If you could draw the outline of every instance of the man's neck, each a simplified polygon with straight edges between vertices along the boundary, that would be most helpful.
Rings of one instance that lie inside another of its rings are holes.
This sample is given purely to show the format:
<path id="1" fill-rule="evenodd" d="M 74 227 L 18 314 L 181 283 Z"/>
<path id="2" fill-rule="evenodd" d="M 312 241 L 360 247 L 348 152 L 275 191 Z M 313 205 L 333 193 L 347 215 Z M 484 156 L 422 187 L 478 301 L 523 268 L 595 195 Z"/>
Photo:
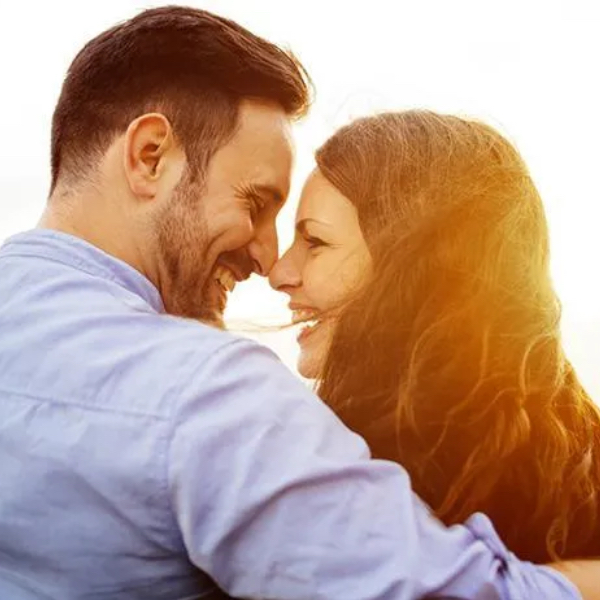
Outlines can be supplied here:
<path id="1" fill-rule="evenodd" d="M 127 263 L 148 277 L 144 270 L 143 258 L 144 254 L 141 250 L 136 229 L 122 213 L 114 199 L 107 199 L 97 192 L 83 189 L 67 193 L 58 189 L 50 196 L 45 210 L 38 224 L 40 228 L 51 229 L 77 237 L 84 240 L 105 252 Z"/>

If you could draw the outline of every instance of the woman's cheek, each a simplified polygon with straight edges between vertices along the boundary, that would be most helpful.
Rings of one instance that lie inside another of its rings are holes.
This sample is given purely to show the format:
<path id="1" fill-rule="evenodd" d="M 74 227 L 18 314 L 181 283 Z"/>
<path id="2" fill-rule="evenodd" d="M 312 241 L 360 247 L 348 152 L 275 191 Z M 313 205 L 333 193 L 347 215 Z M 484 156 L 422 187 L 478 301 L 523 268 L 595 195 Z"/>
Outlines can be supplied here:
<path id="1" fill-rule="evenodd" d="M 344 282 L 345 280 L 343 273 L 340 273 L 339 264 L 336 267 L 329 269 L 324 273 L 320 281 L 321 298 L 322 308 L 328 309 L 333 308 L 340 302 L 344 300 L 346 295 L 348 292 L 347 287 Z"/>

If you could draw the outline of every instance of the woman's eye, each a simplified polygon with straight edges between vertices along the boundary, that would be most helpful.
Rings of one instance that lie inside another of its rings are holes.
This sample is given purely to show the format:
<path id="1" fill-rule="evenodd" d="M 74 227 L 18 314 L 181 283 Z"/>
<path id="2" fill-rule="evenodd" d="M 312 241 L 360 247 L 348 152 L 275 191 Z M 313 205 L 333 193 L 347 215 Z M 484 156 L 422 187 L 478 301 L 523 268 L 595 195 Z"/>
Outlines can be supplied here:
<path id="1" fill-rule="evenodd" d="M 328 244 L 322 240 L 316 237 L 312 237 L 310 236 L 305 238 L 306 241 L 309 248 L 310 249 L 314 249 L 327 246 Z"/>

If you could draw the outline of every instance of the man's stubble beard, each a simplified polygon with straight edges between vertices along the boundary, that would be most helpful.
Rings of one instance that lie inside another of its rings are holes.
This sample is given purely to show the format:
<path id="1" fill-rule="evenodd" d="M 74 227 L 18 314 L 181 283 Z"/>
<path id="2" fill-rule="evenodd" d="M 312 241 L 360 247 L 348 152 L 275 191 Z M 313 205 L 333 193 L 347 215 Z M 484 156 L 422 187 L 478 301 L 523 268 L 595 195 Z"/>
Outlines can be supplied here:
<path id="1" fill-rule="evenodd" d="M 209 242 L 202 201 L 203 186 L 196 182 L 191 182 L 186 174 L 176 189 L 169 203 L 158 216 L 156 224 L 157 238 L 157 247 L 161 269 L 160 293 L 167 313 L 177 316 L 199 320 L 213 326 L 223 328 L 222 308 L 211 297 L 211 288 L 214 284 L 210 280 L 213 265 L 208 264 L 208 252 Z"/>

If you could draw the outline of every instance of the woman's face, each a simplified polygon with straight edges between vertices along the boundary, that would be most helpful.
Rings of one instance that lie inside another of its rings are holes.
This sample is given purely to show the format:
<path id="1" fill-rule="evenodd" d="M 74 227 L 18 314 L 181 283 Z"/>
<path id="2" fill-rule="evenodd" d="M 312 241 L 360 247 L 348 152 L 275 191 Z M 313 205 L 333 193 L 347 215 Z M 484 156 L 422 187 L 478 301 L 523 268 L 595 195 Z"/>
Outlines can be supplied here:
<path id="1" fill-rule="evenodd" d="M 371 258 L 360 228 L 357 211 L 353 204 L 316 169 L 305 182 L 296 216 L 295 237 L 292 245 L 274 266 L 270 274 L 270 283 L 273 288 L 288 294 L 294 322 L 308 321 L 299 334 L 300 355 L 298 369 L 302 377 L 315 378 L 318 374 L 329 347 L 333 331 L 335 311 L 362 280 L 370 268 Z"/>

